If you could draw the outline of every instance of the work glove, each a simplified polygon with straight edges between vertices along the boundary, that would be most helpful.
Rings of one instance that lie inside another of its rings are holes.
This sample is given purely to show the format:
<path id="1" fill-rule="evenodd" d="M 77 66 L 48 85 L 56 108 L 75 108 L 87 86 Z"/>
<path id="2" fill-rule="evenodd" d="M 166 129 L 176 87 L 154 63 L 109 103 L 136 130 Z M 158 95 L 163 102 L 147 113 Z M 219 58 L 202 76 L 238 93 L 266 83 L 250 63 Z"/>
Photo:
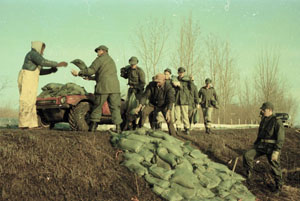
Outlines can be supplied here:
<path id="1" fill-rule="evenodd" d="M 279 151 L 274 151 L 272 152 L 271 161 L 278 161 L 279 155 Z"/>
<path id="2" fill-rule="evenodd" d="M 171 111 L 169 110 L 167 110 L 166 117 L 166 121 L 169 123 L 171 120 Z"/>
<path id="3" fill-rule="evenodd" d="M 57 67 L 61 67 L 64 66 L 65 67 L 69 64 L 66 62 L 61 62 L 57 64 Z"/>
<path id="4" fill-rule="evenodd" d="M 57 68 L 56 67 L 52 67 L 51 70 L 52 74 L 53 73 L 57 72 Z"/>

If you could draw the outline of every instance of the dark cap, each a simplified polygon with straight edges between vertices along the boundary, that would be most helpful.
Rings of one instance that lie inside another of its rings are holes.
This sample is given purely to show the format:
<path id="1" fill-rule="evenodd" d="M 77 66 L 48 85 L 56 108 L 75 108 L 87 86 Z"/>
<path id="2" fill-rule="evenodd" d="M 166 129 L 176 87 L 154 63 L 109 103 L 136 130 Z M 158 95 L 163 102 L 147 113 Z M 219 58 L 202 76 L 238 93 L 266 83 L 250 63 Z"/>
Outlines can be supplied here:
<path id="1" fill-rule="evenodd" d="M 271 109 L 273 112 L 274 108 L 274 105 L 270 102 L 265 102 L 265 104 L 264 102 L 260 108 L 260 109 L 264 109 L 262 110 L 267 109 Z"/>
<path id="2" fill-rule="evenodd" d="M 96 52 L 99 50 L 103 50 L 108 51 L 108 47 L 105 46 L 105 45 L 101 45 L 95 49 L 95 53 Z"/>
<path id="3" fill-rule="evenodd" d="M 134 65 L 138 63 L 139 62 L 137 57 L 133 56 L 129 59 L 129 64 Z"/>
<path id="4" fill-rule="evenodd" d="M 178 69 L 178 73 L 184 73 L 186 71 L 184 67 L 179 67 Z"/>
<path id="5" fill-rule="evenodd" d="M 208 84 L 206 83 L 211 83 L 213 81 L 209 78 L 206 78 L 205 83 Z"/>
<path id="6" fill-rule="evenodd" d="M 165 72 L 169 72 L 171 75 L 172 73 L 171 69 L 167 68 L 163 71 Z"/>

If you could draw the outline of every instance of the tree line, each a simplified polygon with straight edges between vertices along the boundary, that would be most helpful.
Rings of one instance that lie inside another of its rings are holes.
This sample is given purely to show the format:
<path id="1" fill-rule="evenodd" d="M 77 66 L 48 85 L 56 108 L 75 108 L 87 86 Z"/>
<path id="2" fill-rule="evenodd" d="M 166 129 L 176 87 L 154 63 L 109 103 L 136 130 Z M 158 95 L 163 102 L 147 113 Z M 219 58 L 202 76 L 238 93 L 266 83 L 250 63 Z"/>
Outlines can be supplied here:
<path id="1" fill-rule="evenodd" d="M 168 24 L 163 20 L 151 19 L 146 21 L 148 22 L 138 26 L 133 42 L 140 58 L 145 72 L 147 81 L 151 80 L 152 76 L 166 68 L 171 68 L 174 75 L 177 75 L 177 68 L 181 66 L 186 68 L 188 75 L 193 74 L 198 88 L 203 87 L 205 78 L 210 77 L 219 97 L 219 101 L 220 109 L 214 111 L 214 122 L 225 123 L 243 124 L 256 123 L 260 121 L 259 112 L 259 108 L 264 101 L 271 101 L 275 106 L 275 112 L 285 112 L 290 114 L 292 121 L 297 113 L 297 109 L 296 99 L 290 90 L 287 78 L 284 77 L 284 73 L 280 65 L 280 52 L 274 48 L 257 47 L 261 50 L 257 56 L 253 55 L 253 67 L 246 76 L 241 77 L 242 66 L 239 66 L 238 57 L 233 53 L 230 43 L 213 34 L 203 36 L 199 23 L 194 21 L 191 15 L 183 19 L 178 30 L 174 32 L 170 24 Z M 178 35 L 176 41 L 170 41 L 171 30 Z"/>

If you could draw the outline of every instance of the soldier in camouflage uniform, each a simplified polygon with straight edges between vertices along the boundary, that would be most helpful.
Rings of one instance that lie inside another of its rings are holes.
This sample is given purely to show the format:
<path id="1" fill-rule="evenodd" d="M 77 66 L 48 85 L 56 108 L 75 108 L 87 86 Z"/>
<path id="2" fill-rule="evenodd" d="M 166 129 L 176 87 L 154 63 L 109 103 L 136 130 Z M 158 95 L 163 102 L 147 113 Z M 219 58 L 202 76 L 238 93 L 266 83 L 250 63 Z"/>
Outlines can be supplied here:
<path id="1" fill-rule="evenodd" d="M 121 131 L 120 125 L 122 122 L 120 110 L 121 103 L 120 92 L 120 86 L 119 81 L 117 75 L 117 71 L 115 63 L 113 59 L 109 56 L 107 46 L 102 45 L 95 49 L 98 56 L 93 62 L 90 67 L 82 70 L 77 73 L 77 71 L 71 71 L 74 76 L 80 75 L 78 76 L 90 76 L 95 74 L 95 79 L 96 83 L 95 90 L 95 99 L 94 104 L 90 118 L 91 123 L 90 124 L 89 131 L 96 131 L 97 126 L 100 121 L 102 114 L 102 107 L 105 101 L 108 101 L 109 108 L 111 112 L 112 116 L 112 120 L 116 127 L 117 132 Z"/>
<path id="2" fill-rule="evenodd" d="M 138 61 L 137 57 L 134 57 L 134 56 L 129 59 L 129 64 L 131 65 L 121 68 L 121 76 L 126 79 L 128 79 L 128 85 L 129 87 L 127 97 L 130 97 L 131 94 L 134 93 L 138 101 L 140 99 L 142 94 L 143 94 L 145 83 L 145 74 L 141 67 L 137 67 Z"/>
<path id="3" fill-rule="evenodd" d="M 281 120 L 277 118 L 273 113 L 274 108 L 273 104 L 269 102 L 265 102 L 261 107 L 261 111 L 262 117 L 258 131 L 258 135 L 256 140 L 252 149 L 248 150 L 243 157 L 243 163 L 245 168 L 246 168 L 248 180 L 251 178 L 251 172 L 253 168 L 253 161 L 257 158 L 263 155 L 266 155 L 272 171 L 276 185 L 275 192 L 279 192 L 281 190 L 283 182 L 282 179 L 282 173 L 280 165 L 280 155 L 282 147 L 284 142 L 285 134 L 284 128 Z"/>
<path id="4" fill-rule="evenodd" d="M 199 96 L 201 108 L 202 108 L 204 123 L 206 131 L 207 134 L 213 133 L 211 131 L 211 127 L 212 115 L 213 107 L 217 108 L 217 104 L 218 98 L 215 90 L 211 85 L 211 79 L 207 78 L 205 81 L 206 85 L 200 89 L 198 94 Z"/>

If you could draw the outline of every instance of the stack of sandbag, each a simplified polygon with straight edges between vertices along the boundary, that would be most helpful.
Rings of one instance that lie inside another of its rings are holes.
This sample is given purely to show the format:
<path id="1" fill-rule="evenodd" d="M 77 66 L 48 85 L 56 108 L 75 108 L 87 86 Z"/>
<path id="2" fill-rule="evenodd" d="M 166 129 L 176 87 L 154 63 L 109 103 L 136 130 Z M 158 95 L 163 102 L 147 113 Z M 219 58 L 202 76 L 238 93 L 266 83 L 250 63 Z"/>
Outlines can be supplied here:
<path id="1" fill-rule="evenodd" d="M 82 87 L 74 83 L 61 84 L 59 83 L 50 83 L 42 87 L 42 92 L 37 96 L 40 98 L 56 97 L 60 96 L 73 95 L 86 95 L 87 93 L 87 91 Z"/>
<path id="2" fill-rule="evenodd" d="M 142 128 L 134 131 L 125 131 L 120 134 L 112 133 L 111 143 L 116 147 L 124 150 L 124 160 L 122 164 L 126 166 L 131 171 L 144 178 L 151 185 L 154 192 L 167 200 L 173 201 L 188 200 L 193 201 L 224 200 L 235 201 L 239 199 L 246 201 L 254 201 L 255 197 L 242 183 L 243 177 L 231 171 L 227 166 L 213 162 L 204 154 L 199 150 L 192 147 L 191 145 L 160 131 L 156 131 L 146 128 Z"/>

